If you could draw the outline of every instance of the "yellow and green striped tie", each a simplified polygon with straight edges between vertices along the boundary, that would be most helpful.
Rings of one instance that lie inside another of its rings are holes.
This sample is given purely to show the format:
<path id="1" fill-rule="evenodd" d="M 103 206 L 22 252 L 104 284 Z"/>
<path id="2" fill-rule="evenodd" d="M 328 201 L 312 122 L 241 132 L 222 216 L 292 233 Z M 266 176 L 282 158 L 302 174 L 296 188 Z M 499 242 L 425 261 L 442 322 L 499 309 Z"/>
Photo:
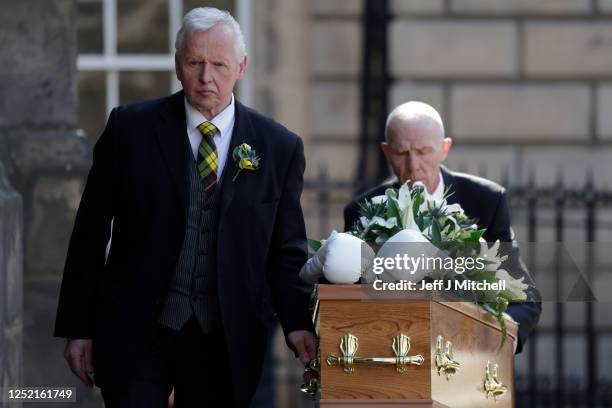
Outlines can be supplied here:
<path id="1" fill-rule="evenodd" d="M 201 179 L 203 189 L 206 191 L 214 191 L 217 182 L 218 156 L 215 144 L 213 138 L 218 131 L 215 125 L 207 121 L 205 121 L 198 126 L 198 129 L 202 135 L 202 140 L 198 148 L 197 163 L 197 169 Z"/>

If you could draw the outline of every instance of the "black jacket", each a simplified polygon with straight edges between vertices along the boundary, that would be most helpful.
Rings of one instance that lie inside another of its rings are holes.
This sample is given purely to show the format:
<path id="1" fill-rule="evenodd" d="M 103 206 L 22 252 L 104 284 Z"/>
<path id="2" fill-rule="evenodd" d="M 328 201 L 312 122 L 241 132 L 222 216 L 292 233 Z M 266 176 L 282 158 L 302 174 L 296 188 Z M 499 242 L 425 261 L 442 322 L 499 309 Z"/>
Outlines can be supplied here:
<path id="1" fill-rule="evenodd" d="M 512 275 L 518 278 L 525 276 L 525 283 L 533 284 L 533 280 L 520 258 L 519 250 L 511 225 L 510 214 L 506 198 L 505 189 L 492 181 L 482 178 L 462 173 L 451 172 L 442 165 L 441 170 L 445 187 L 450 187 L 452 194 L 447 200 L 449 204 L 459 203 L 469 217 L 476 219 L 479 228 L 487 228 L 483 238 L 489 243 L 500 240 L 506 253 L 509 257 L 502 266 Z M 529 334 L 537 323 L 541 312 L 541 301 L 532 302 L 511 302 L 506 312 L 519 323 L 517 354 L 521 351 Z M 378 195 L 384 195 L 386 189 L 391 187 L 400 188 L 397 179 L 392 179 L 358 196 L 344 208 L 345 230 L 350 229 L 359 218 L 359 204 L 365 200 Z M 528 299 L 541 299 L 534 285 L 528 293 Z"/>
<path id="2" fill-rule="evenodd" d="M 127 379 L 138 365 L 142 352 L 153 337 L 153 331 L 173 274 L 184 237 L 188 199 L 188 176 L 184 158 L 188 146 L 183 91 L 161 99 L 116 108 L 112 111 L 105 130 L 94 148 L 93 163 L 77 214 L 67 256 L 57 314 L 55 332 L 57 337 L 93 339 L 95 382 L 103 385 L 105 381 Z M 237 406 L 244 406 L 255 391 L 264 354 L 268 328 L 273 321 L 272 311 L 276 310 L 285 333 L 299 329 L 314 331 L 308 311 L 309 289 L 299 280 L 298 272 L 307 259 L 307 244 L 300 200 L 305 164 L 302 140 L 287 129 L 236 101 L 235 123 L 228 156 L 227 174 L 222 185 L 217 257 L 218 292 L 223 325 L 227 341 Z M 231 154 L 234 148 L 244 142 L 249 143 L 261 159 L 259 170 L 244 171 L 232 182 L 236 169 Z M 111 249 L 105 263 L 105 250 L 111 231 L 111 218 L 113 222 Z"/>

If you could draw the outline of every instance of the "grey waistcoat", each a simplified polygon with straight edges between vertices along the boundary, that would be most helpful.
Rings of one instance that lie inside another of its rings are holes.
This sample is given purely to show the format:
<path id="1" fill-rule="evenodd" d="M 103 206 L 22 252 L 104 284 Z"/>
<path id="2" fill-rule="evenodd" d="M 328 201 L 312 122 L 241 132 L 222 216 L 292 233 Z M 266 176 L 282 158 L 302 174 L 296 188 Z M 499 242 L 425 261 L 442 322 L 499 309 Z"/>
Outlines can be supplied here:
<path id="1" fill-rule="evenodd" d="M 163 308 L 159 318 L 160 323 L 175 330 L 180 330 L 194 313 L 204 333 L 209 333 L 220 328 L 220 315 L 217 291 L 217 265 L 216 261 L 217 249 L 217 232 L 219 216 L 220 192 L 221 179 L 213 193 L 206 193 L 202 188 L 194 159 L 191 150 L 187 148 L 187 161 L 189 168 L 189 205 L 184 242 L 176 266 L 173 279 Z"/>

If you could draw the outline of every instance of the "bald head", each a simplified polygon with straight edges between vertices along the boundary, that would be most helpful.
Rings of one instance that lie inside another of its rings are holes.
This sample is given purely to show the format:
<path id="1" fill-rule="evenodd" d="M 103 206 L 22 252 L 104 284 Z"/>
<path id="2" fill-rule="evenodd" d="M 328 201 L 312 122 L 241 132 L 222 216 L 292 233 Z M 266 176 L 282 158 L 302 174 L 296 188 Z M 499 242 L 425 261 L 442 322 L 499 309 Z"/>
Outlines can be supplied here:
<path id="1" fill-rule="evenodd" d="M 446 137 L 441 117 L 435 109 L 429 105 L 421 102 L 411 101 L 398 106 L 388 116 L 385 129 L 385 142 L 381 142 L 381 148 L 393 170 L 395 174 L 402 183 L 408 181 L 412 182 L 419 181 L 423 182 L 430 193 L 436 190 L 440 180 L 439 173 L 440 164 L 446 157 L 452 144 L 452 140 Z"/>
<path id="2" fill-rule="evenodd" d="M 396 107 L 389 115 L 386 122 L 385 133 L 385 139 L 387 143 L 391 145 L 395 144 L 397 137 L 407 132 L 412 133 L 418 133 L 427 137 L 431 137 L 435 141 L 441 144 L 444 138 L 445 131 L 440 115 L 433 107 L 425 103 L 416 101 L 410 101 Z"/>

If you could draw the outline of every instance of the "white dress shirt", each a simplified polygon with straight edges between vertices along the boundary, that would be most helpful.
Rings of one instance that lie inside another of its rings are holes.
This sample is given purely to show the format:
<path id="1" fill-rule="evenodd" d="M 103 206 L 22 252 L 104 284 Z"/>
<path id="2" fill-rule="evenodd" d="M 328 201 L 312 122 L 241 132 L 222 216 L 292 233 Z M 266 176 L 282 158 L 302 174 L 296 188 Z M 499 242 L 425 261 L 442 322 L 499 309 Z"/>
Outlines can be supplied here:
<path id="1" fill-rule="evenodd" d="M 430 197 L 436 200 L 440 200 L 443 198 L 445 186 L 444 184 L 444 180 L 441 172 L 439 172 L 439 182 L 436 188 L 433 193 L 430 194 Z"/>
<path id="2" fill-rule="evenodd" d="M 217 181 L 219 181 L 228 157 L 231 138 L 235 122 L 235 109 L 234 96 L 232 95 L 230 104 L 216 116 L 210 120 L 205 117 L 189 103 L 185 96 L 184 102 L 186 115 L 187 132 L 193 155 L 196 160 L 199 146 L 203 137 L 197 127 L 203 122 L 208 121 L 215 125 L 219 131 L 213 138 L 217 150 L 218 162 Z"/>

